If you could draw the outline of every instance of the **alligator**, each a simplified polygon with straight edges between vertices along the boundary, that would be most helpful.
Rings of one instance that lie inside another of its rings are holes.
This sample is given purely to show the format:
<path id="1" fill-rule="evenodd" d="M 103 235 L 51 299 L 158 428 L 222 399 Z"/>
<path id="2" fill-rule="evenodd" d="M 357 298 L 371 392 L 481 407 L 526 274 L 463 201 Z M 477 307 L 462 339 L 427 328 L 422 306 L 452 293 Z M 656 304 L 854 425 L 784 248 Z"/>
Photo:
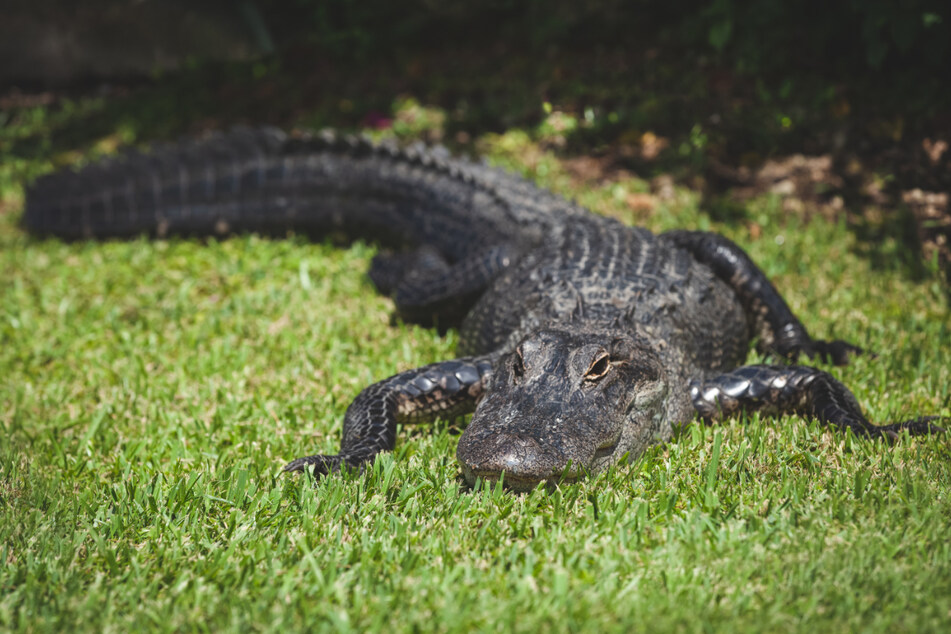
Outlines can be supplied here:
<path id="1" fill-rule="evenodd" d="M 466 481 L 499 481 L 515 491 L 569 482 L 638 456 L 696 418 L 709 422 L 740 412 L 761 412 L 765 417 L 794 413 L 867 438 L 943 432 L 932 415 L 880 426 L 869 422 L 851 391 L 823 369 L 796 364 L 799 356 L 843 365 L 864 350 L 843 341 L 813 339 L 762 271 L 734 242 L 711 232 L 676 230 L 657 234 L 598 215 L 510 173 L 418 144 L 408 147 L 329 132 L 290 135 L 269 129 L 241 129 L 124 154 L 79 169 L 42 176 L 29 188 L 22 223 L 32 234 L 75 240 L 168 235 L 213 236 L 247 232 L 374 240 L 381 245 L 368 273 L 376 288 L 393 298 L 398 316 L 407 321 L 459 329 L 458 357 L 396 374 L 362 390 L 346 411 L 339 454 L 302 456 L 286 465 L 285 471 L 311 471 L 318 477 L 344 469 L 364 469 L 378 454 L 395 448 L 397 426 L 473 414 L 458 442 L 457 457 Z M 742 365 L 752 345 L 773 363 Z"/>

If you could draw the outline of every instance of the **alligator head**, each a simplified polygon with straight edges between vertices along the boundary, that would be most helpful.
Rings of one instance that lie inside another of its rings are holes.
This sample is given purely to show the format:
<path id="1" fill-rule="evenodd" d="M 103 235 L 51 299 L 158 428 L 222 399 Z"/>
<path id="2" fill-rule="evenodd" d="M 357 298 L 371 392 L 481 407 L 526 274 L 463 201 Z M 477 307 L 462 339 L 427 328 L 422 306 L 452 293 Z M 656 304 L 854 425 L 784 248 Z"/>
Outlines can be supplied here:
<path id="1" fill-rule="evenodd" d="M 637 456 L 649 445 L 665 436 L 668 383 L 660 358 L 644 338 L 598 329 L 576 331 L 564 329 L 544 329 L 533 332 L 519 343 L 514 351 L 502 360 L 458 445 L 457 456 L 470 485 L 478 478 L 495 481 L 504 475 L 503 483 L 515 490 L 530 490 L 543 481 L 553 483 L 572 481 L 603 469 L 627 456 Z"/>

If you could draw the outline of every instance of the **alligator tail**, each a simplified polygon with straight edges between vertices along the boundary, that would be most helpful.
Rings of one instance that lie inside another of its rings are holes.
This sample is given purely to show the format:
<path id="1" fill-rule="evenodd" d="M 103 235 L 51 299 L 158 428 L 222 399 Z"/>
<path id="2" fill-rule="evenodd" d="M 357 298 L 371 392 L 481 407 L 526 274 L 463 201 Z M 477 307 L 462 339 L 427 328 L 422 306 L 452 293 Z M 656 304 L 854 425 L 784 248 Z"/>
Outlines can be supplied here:
<path id="1" fill-rule="evenodd" d="M 521 180 L 467 161 L 449 158 L 443 151 L 414 146 L 403 150 L 394 145 L 330 133 L 293 137 L 275 129 L 238 129 L 201 140 L 156 147 L 144 152 L 134 151 L 73 171 L 61 171 L 39 178 L 28 191 L 23 223 L 32 234 L 70 239 L 181 235 L 211 236 L 252 231 L 277 236 L 288 232 L 375 240 L 393 247 L 432 245 L 456 259 L 490 242 L 508 240 L 525 231 L 538 231 L 536 214 L 519 209 L 512 194 L 525 186 Z"/>

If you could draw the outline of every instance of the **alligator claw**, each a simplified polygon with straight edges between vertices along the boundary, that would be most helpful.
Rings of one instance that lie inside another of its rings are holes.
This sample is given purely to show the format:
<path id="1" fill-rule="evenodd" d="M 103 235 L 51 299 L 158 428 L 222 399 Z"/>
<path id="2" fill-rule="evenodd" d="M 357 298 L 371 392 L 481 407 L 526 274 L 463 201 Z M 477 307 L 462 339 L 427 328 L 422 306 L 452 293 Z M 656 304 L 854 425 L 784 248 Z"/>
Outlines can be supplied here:
<path id="1" fill-rule="evenodd" d="M 911 435 L 926 435 L 936 433 L 946 433 L 947 429 L 934 423 L 934 421 L 940 421 L 948 425 L 946 421 L 951 422 L 951 417 L 937 416 L 922 416 L 902 422 L 881 426 L 877 429 L 881 430 L 882 435 L 893 441 L 897 440 L 902 432 L 906 431 Z"/>
<path id="2" fill-rule="evenodd" d="M 867 351 L 860 347 L 841 340 L 815 340 L 812 344 L 805 352 L 811 358 L 819 357 L 823 362 L 829 362 L 840 366 L 849 364 L 853 356 L 864 355 L 874 358 L 878 356 L 875 353 Z"/>
<path id="3" fill-rule="evenodd" d="M 289 463 L 283 468 L 282 472 L 301 472 L 306 471 L 309 467 L 313 467 L 313 476 L 317 478 L 331 473 L 338 472 L 345 468 L 360 469 L 366 462 L 362 461 L 340 454 L 337 455 L 316 455 L 308 456 L 296 459 Z"/>

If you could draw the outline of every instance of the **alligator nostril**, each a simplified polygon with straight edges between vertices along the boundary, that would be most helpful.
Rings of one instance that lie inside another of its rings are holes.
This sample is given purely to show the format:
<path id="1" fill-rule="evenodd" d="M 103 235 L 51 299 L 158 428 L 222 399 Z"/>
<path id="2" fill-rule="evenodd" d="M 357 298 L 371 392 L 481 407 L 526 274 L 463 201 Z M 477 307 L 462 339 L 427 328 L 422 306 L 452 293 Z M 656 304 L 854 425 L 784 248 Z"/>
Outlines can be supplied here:
<path id="1" fill-rule="evenodd" d="M 524 462 L 524 452 L 519 452 L 514 450 L 510 450 L 501 456 L 498 462 L 501 469 L 510 472 L 517 471 L 522 468 Z"/>

